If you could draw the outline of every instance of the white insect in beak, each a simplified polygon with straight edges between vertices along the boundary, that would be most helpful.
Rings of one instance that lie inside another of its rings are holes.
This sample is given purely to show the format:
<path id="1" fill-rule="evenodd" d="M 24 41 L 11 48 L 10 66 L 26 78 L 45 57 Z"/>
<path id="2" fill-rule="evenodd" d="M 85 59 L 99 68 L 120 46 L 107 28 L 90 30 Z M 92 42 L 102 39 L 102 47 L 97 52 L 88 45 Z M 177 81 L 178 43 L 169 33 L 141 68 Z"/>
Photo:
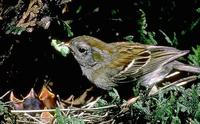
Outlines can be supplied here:
<path id="1" fill-rule="evenodd" d="M 65 57 L 69 54 L 70 50 L 69 47 L 69 43 L 62 42 L 54 39 L 51 41 L 51 46 L 53 46 L 55 50 L 56 49 L 60 54 L 61 52 L 61 55 Z"/>

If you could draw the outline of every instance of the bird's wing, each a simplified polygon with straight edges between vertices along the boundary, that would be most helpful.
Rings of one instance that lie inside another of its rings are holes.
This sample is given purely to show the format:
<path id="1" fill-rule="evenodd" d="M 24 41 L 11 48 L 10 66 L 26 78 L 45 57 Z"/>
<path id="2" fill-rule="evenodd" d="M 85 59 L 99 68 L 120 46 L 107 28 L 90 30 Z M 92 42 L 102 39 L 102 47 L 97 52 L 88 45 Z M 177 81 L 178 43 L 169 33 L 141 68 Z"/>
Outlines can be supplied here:
<path id="1" fill-rule="evenodd" d="M 155 68 L 161 67 L 168 63 L 173 61 L 182 56 L 186 55 L 189 51 L 190 50 L 179 50 L 175 48 L 171 47 L 161 46 L 147 46 L 147 48 L 151 53 L 151 59 L 150 61 L 145 68 L 144 67 L 142 71 L 144 75 L 145 74 L 151 72 L 151 71 L 157 69 Z"/>
<path id="2" fill-rule="evenodd" d="M 113 59 L 113 62 L 111 63 L 114 63 L 115 67 L 122 65 L 127 65 L 122 67 L 121 68 L 121 69 L 117 75 L 113 76 L 113 80 L 120 83 L 129 82 L 135 80 L 139 77 L 143 76 L 170 62 L 178 58 L 179 57 L 184 55 L 188 53 L 188 51 L 181 51 L 171 47 L 157 46 L 153 46 L 145 45 L 137 43 L 128 43 L 128 45 L 122 45 L 126 43 L 123 43 L 121 46 L 117 45 L 115 46 L 118 46 L 118 58 Z"/>

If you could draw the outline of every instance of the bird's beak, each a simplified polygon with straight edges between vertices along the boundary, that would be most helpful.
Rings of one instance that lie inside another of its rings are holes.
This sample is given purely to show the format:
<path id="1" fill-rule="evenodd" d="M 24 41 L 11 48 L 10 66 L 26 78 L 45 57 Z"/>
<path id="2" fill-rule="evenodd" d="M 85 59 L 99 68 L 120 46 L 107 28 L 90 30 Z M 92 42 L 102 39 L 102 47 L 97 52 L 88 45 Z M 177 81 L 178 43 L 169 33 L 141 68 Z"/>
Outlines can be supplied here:
<path id="1" fill-rule="evenodd" d="M 70 48 L 70 42 L 67 42 L 63 44 L 69 48 Z"/>

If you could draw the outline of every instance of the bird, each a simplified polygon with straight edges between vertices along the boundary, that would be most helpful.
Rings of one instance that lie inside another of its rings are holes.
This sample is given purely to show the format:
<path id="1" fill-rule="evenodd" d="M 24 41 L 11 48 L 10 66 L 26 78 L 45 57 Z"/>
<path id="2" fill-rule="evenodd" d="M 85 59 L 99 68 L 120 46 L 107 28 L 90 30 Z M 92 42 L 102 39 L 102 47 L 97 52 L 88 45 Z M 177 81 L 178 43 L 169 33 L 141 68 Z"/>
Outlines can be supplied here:
<path id="1" fill-rule="evenodd" d="M 44 108 L 44 105 L 43 104 L 39 99 L 33 88 L 31 88 L 31 89 L 27 96 L 23 98 L 23 109 L 26 110 L 39 110 Z"/>
<path id="2" fill-rule="evenodd" d="M 143 44 L 136 42 L 119 41 L 110 43 L 105 42 L 98 38 L 91 36 L 86 35 L 82 35 L 73 38 L 63 44 L 65 46 L 67 46 L 74 57 L 79 64 L 82 71 L 83 75 L 87 77 L 89 81 L 95 85 L 99 88 L 106 90 L 110 90 L 115 87 L 119 86 L 126 83 L 134 82 L 147 88 L 149 88 L 162 81 L 168 76 L 175 70 L 179 71 L 195 73 L 200 73 L 200 68 L 192 65 L 185 64 L 177 60 L 179 58 L 189 53 L 189 50 L 180 50 L 173 47 L 165 46 L 160 46 Z"/>
<path id="3" fill-rule="evenodd" d="M 14 105 L 14 109 L 19 110 L 36 110 L 43 109 L 44 107 L 42 103 L 38 98 L 33 88 L 31 88 L 30 92 L 22 99 L 21 100 L 15 97 L 13 91 L 10 93 L 10 100 L 13 107 Z"/>
<path id="4" fill-rule="evenodd" d="M 47 109 L 51 109 L 56 107 L 56 96 L 53 92 L 49 91 L 51 90 L 50 87 L 46 86 L 48 85 L 43 85 L 43 86 L 40 92 L 39 96 L 39 100 L 42 101 L 42 102 Z"/>

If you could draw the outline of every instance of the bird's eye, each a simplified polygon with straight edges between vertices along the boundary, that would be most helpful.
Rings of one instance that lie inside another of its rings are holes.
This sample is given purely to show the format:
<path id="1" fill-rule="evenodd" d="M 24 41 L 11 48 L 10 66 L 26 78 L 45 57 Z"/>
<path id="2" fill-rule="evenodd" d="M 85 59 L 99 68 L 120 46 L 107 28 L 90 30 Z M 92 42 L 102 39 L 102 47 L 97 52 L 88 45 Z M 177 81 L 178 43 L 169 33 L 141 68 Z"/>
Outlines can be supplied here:
<path id="1" fill-rule="evenodd" d="M 80 48 L 77 50 L 81 53 L 85 53 L 86 51 L 86 49 L 84 48 Z"/>

